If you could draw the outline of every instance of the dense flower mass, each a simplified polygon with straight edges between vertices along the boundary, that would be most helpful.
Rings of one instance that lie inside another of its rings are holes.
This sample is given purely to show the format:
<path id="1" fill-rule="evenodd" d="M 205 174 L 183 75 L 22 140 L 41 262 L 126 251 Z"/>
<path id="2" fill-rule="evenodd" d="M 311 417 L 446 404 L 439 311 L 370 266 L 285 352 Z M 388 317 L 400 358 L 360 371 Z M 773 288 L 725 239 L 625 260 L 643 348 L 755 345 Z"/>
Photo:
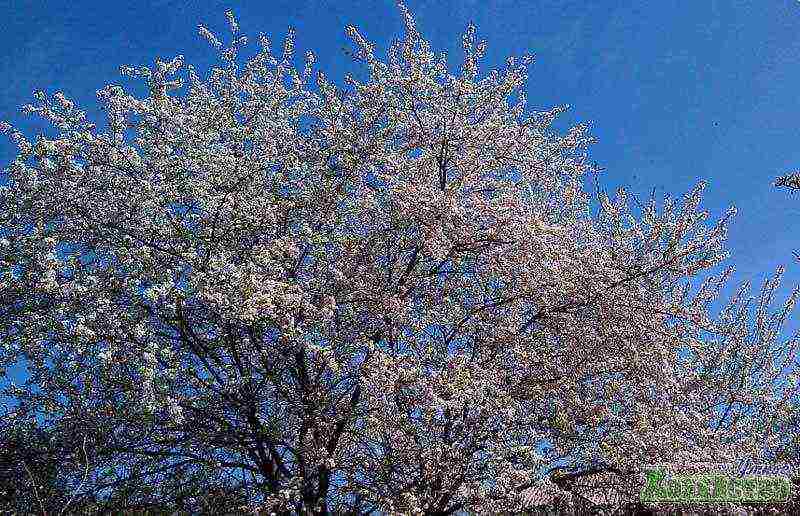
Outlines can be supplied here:
<path id="1" fill-rule="evenodd" d="M 37 92 L 27 111 L 52 122 L 59 135 L 30 142 L 7 123 L 2 127 L 20 149 L 0 195 L 0 367 L 24 361 L 30 374 L 22 386 L 6 381 L 4 393 L 15 401 L 3 415 L 1 435 L 14 437 L 11 464 L 34 464 L 21 443 L 42 441 L 36 464 L 48 458 L 64 465 L 46 476 L 17 467 L 11 504 L 122 508 L 157 506 L 211 512 L 246 506 L 280 514 L 438 514 L 515 512 L 529 505 L 533 486 L 552 493 L 563 487 L 554 475 L 634 471 L 643 462 L 796 461 L 796 339 L 784 340 L 779 332 L 798 294 L 770 313 L 781 272 L 767 281 L 754 304 L 745 285 L 718 315 L 711 310 L 733 269 L 720 272 L 729 213 L 713 225 L 700 207 L 702 183 L 682 198 L 637 205 L 621 189 L 613 198 L 586 188 L 594 170 L 586 151 L 593 140 L 585 123 L 559 135 L 550 125 L 565 108 L 528 111 L 525 89 L 530 56 L 508 59 L 505 68 L 478 75 L 485 48 L 470 25 L 463 38 L 464 64 L 455 76 L 417 30 L 412 15 L 400 4 L 406 35 L 382 58 L 355 27 L 346 28 L 369 77 L 337 87 L 321 72 L 313 73 L 314 54 L 297 70 L 291 30 L 278 57 L 262 34 L 259 51 L 244 61 L 239 55 L 247 41 L 230 12 L 231 43 L 200 27 L 222 62 L 203 78 L 180 57 L 148 67 L 122 67 L 123 74 L 146 82 L 150 93 L 141 99 L 115 84 L 97 91 L 108 121 L 103 133 L 65 95 Z"/>

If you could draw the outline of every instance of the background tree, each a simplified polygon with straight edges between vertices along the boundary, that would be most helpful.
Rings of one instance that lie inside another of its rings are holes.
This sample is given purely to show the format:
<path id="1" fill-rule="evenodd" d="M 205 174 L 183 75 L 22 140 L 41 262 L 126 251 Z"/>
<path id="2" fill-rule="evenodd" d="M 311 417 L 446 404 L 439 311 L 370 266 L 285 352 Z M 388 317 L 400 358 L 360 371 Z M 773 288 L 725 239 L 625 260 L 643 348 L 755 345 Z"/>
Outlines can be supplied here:
<path id="1" fill-rule="evenodd" d="M 774 183 L 776 187 L 780 187 L 787 188 L 791 190 L 795 190 L 800 189 L 800 173 L 796 172 L 792 172 L 778 177 Z"/>
<path id="2" fill-rule="evenodd" d="M 788 189 L 792 194 L 800 190 L 800 172 L 791 172 L 778 177 L 775 181 L 773 185 L 779 188 L 784 188 Z M 795 257 L 800 261 L 800 254 L 794 252 Z"/>
<path id="3" fill-rule="evenodd" d="M 587 193 L 589 126 L 582 123 L 559 135 L 550 126 L 563 109 L 526 111 L 527 55 L 479 79 L 478 65 L 487 47 L 467 28 L 460 74 L 449 73 L 445 56 L 433 53 L 401 3 L 406 32 L 382 61 L 354 26 L 346 29 L 369 76 L 338 88 L 319 71 L 312 87 L 313 53 L 300 71 L 293 66 L 293 33 L 288 34 L 279 57 L 263 34 L 259 51 L 242 64 L 239 53 L 247 41 L 228 12 L 233 41 L 227 46 L 201 25 L 200 29 L 222 60 L 204 79 L 179 56 L 151 67 L 122 67 L 123 74 L 144 80 L 150 94 L 140 99 L 116 84 L 97 91 L 109 125 L 103 133 L 64 95 L 39 92 L 27 111 L 52 122 L 59 136 L 31 141 L 7 124 L 3 127 L 20 148 L 0 197 L 2 238 L 0 293 L 1 367 L 23 360 L 30 373 L 21 387 L 9 382 L 3 393 L 17 402 L 4 416 L 9 429 L 29 425 L 33 413 L 41 431 L 66 443 L 85 443 L 87 460 L 52 473 L 80 499 L 105 504 L 105 511 L 161 507 L 214 513 L 244 505 L 282 514 L 495 512 L 517 510 L 527 503 L 522 493 L 555 474 L 616 471 L 633 475 L 641 462 L 774 460 L 792 448 L 789 426 L 797 403 L 796 339 L 781 339 L 780 330 L 797 297 L 797 290 L 775 313 L 770 312 L 781 271 L 766 283 L 753 308 L 746 285 L 718 315 L 709 309 L 733 269 L 719 273 L 729 214 L 712 226 L 700 206 L 702 183 L 682 199 L 633 206 L 622 189 L 614 198 Z"/>

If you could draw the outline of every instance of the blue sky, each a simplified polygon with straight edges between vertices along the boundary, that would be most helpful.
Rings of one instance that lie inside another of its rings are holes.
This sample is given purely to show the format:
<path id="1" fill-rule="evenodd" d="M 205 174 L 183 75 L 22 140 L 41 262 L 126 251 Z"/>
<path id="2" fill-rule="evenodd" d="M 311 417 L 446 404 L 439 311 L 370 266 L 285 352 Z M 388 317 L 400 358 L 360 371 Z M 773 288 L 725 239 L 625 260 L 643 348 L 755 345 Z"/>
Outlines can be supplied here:
<path id="1" fill-rule="evenodd" d="M 460 57 L 460 34 L 471 20 L 477 25 L 479 38 L 488 40 L 488 64 L 499 65 L 507 55 L 533 51 L 538 57 L 531 70 L 528 97 L 532 109 L 568 103 L 574 106 L 564 122 L 591 120 L 598 141 L 591 156 L 607 169 L 600 185 L 610 191 L 621 185 L 645 196 L 655 187 L 659 193 L 683 194 L 700 178 L 708 181 L 705 206 L 717 217 L 732 203 L 739 209 L 730 233 L 730 247 L 737 270 L 735 282 L 752 279 L 756 288 L 778 264 L 787 264 L 786 286 L 800 282 L 800 265 L 791 254 L 800 248 L 800 235 L 792 230 L 800 211 L 800 195 L 793 197 L 770 186 L 777 175 L 800 167 L 797 121 L 800 117 L 800 3 L 796 0 L 601 1 L 571 0 L 494 1 L 490 0 L 434 1 L 408 0 L 419 27 L 436 50 L 447 50 L 456 68 Z M 402 31 L 402 20 L 392 0 L 217 2 L 158 1 L 114 2 L 72 0 L 0 1 L 0 120 L 7 120 L 31 136 L 42 127 L 22 115 L 18 107 L 32 100 L 32 90 L 62 91 L 102 122 L 94 92 L 108 83 L 131 84 L 117 73 L 120 64 L 151 65 L 154 57 L 170 58 L 179 53 L 203 71 L 211 62 L 212 50 L 196 33 L 199 22 L 224 35 L 226 30 L 224 10 L 231 7 L 254 48 L 258 32 L 269 34 L 277 51 L 288 26 L 296 27 L 297 56 L 311 49 L 318 55 L 318 67 L 339 83 L 345 72 L 358 69 L 342 51 L 350 47 L 343 26 L 353 23 L 383 51 Z M 0 164 L 5 165 L 13 158 L 15 147 L 0 137 Z"/>

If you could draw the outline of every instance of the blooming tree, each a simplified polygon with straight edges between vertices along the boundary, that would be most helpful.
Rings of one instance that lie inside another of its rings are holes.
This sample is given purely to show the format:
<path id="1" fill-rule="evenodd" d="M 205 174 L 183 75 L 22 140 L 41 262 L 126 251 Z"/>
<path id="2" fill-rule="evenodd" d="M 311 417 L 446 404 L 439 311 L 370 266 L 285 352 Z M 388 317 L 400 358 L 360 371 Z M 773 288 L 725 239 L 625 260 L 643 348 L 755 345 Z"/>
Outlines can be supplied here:
<path id="1" fill-rule="evenodd" d="M 52 122 L 59 135 L 30 141 L 7 123 L 2 127 L 20 149 L 0 194 L 0 367 L 23 362 L 29 373 L 22 385 L 5 381 L 4 430 L 36 428 L 51 440 L 50 458 L 70 458 L 56 473 L 62 503 L 111 509 L 156 506 L 205 511 L 209 492 L 237 507 L 259 508 L 279 514 L 443 514 L 521 510 L 531 489 L 564 475 L 632 471 L 641 463 L 670 461 L 795 460 L 794 421 L 798 389 L 794 369 L 798 342 L 779 333 L 798 291 L 776 312 L 772 307 L 781 271 L 767 281 L 754 303 L 745 285 L 718 314 L 711 309 L 733 269 L 721 269 L 729 213 L 713 225 L 700 207 L 702 183 L 681 199 L 637 206 L 622 189 L 612 198 L 584 187 L 593 172 L 586 150 L 593 140 L 585 123 L 559 134 L 550 125 L 565 108 L 527 110 L 525 86 L 531 56 L 507 59 L 505 69 L 478 74 L 485 47 L 470 25 L 463 37 L 464 58 L 459 73 L 450 73 L 445 54 L 434 54 L 401 3 L 406 35 L 382 58 L 354 26 L 346 30 L 369 77 L 337 86 L 315 69 L 312 52 L 297 70 L 291 30 L 278 57 L 262 34 L 259 51 L 245 60 L 239 55 L 247 41 L 228 12 L 232 38 L 227 45 L 201 25 L 199 29 L 221 58 L 205 79 L 179 57 L 147 67 L 122 67 L 123 74 L 145 81 L 150 93 L 142 99 L 115 84 L 97 91 L 108 121 L 102 132 L 65 95 L 38 92 L 26 111 Z M 14 476 L 33 493 L 37 468 Z"/>

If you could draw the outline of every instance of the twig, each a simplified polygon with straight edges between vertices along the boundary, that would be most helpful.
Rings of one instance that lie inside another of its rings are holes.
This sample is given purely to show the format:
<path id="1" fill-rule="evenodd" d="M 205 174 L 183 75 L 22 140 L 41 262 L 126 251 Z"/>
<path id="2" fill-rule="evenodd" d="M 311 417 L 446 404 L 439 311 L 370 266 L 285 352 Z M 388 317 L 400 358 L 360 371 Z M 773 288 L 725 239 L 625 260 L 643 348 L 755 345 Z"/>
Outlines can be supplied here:
<path id="1" fill-rule="evenodd" d="M 58 514 L 61 516 L 63 513 L 71 503 L 77 494 L 81 489 L 85 483 L 88 477 L 89 468 L 89 464 L 88 455 L 86 451 L 86 437 L 84 434 L 82 448 L 84 454 L 85 460 L 85 473 L 80 485 L 76 489 L 67 503 Z"/>
<path id="2" fill-rule="evenodd" d="M 35 496 L 39 504 L 42 511 L 43 516 L 48 516 L 45 510 L 41 499 L 39 496 L 37 488 L 35 481 L 26 464 L 23 459 L 22 464 L 26 472 L 31 480 L 33 487 Z"/>

